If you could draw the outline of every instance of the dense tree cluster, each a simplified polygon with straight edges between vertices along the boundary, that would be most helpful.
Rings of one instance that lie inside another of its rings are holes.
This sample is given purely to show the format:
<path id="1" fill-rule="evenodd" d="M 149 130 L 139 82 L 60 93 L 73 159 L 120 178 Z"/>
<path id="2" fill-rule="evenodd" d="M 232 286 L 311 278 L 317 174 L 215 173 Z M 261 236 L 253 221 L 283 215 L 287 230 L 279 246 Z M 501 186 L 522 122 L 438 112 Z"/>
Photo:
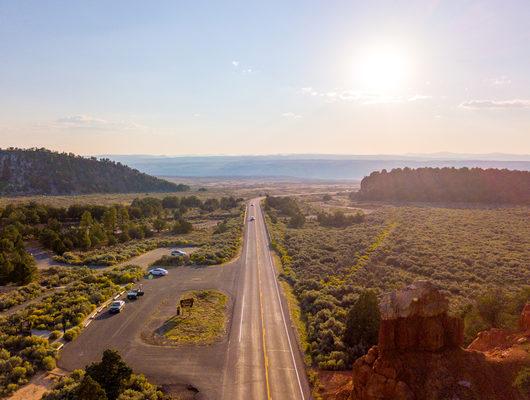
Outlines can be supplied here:
<path id="1" fill-rule="evenodd" d="M 117 204 L 113 205 L 85 205 L 75 204 L 68 207 L 56 207 L 33 202 L 17 205 L 10 204 L 0 211 L 0 283 L 14 282 L 20 284 L 28 283 L 34 276 L 35 270 L 33 259 L 24 249 L 23 239 L 36 238 L 46 248 L 50 249 L 59 256 L 59 261 L 75 264 L 83 264 L 83 259 L 76 262 L 73 252 L 78 251 L 84 252 L 128 242 L 132 240 L 150 238 L 166 230 L 176 235 L 191 233 L 193 224 L 185 218 L 188 212 L 194 209 L 201 213 L 211 213 L 215 211 L 228 212 L 239 204 L 240 200 L 232 197 L 225 197 L 202 200 L 195 196 L 167 196 L 161 199 L 148 196 L 134 199 L 130 205 Z M 104 260 L 97 259 L 105 265 L 111 265 Z"/>
<path id="2" fill-rule="evenodd" d="M 22 149 L 10 148 L 4 150 L 0 149 L 0 195 L 22 195 L 45 194 L 49 195 L 66 194 L 109 193 L 150 192 L 173 192 L 190 190 L 188 186 L 174 183 L 145 174 L 120 163 L 105 159 L 87 158 L 68 153 L 59 153 L 44 149 Z"/>
<path id="3" fill-rule="evenodd" d="M 18 229 L 16 224 L 11 224 L 5 227 L 0 227 L 0 284 L 5 284 L 11 282 L 18 284 L 27 284 L 35 277 L 36 273 L 35 261 L 31 255 L 25 251 L 22 235 Z"/>
<path id="4" fill-rule="evenodd" d="M 318 221 L 308 220 L 303 228 L 294 229 L 288 228 L 288 218 L 268 218 L 273 246 L 281 258 L 283 269 L 281 276 L 291 284 L 298 299 L 307 324 L 309 352 L 315 365 L 327 369 L 346 369 L 353 359 L 371 344 L 370 335 L 358 336 L 351 327 L 363 325 L 369 327 L 360 311 L 350 311 L 367 287 L 380 294 L 420 279 L 428 279 L 451 293 L 452 310 L 465 316 L 467 337 L 494 324 L 503 326 L 512 323 L 520 309 L 496 305 L 493 301 L 503 298 L 494 291 L 499 288 L 508 293 L 518 293 L 522 287 L 530 281 L 530 229 L 528 208 L 486 209 L 463 209 L 404 207 L 396 208 L 385 207 L 366 215 L 364 221 L 339 229 L 322 226 Z M 479 298 L 481 306 L 475 303 Z M 482 297 L 489 292 L 491 296 Z"/>
<path id="5" fill-rule="evenodd" d="M 92 363 L 83 370 L 76 370 L 69 376 L 62 378 L 52 389 L 43 396 L 43 400 L 129 400 L 137 399 L 148 400 L 160 400 L 169 399 L 158 387 L 148 382 L 145 376 L 134 374 L 132 370 L 122 359 L 118 352 L 111 350 L 104 350 L 101 362 Z"/>
<path id="6" fill-rule="evenodd" d="M 387 201 L 424 202 L 458 202 L 530 204 L 530 171 L 525 171 L 471 168 L 420 168 L 416 169 L 404 168 L 400 168 L 389 171 L 373 172 L 362 180 L 360 191 L 352 194 L 353 199 Z"/>
<path id="7" fill-rule="evenodd" d="M 338 210 L 332 213 L 320 212 L 317 215 L 317 220 L 321 226 L 330 227 L 342 228 L 358 223 L 362 222 L 364 219 L 364 214 L 359 211 L 353 215 L 348 215 L 341 211 Z"/>
<path id="8" fill-rule="evenodd" d="M 289 216 L 289 226 L 293 228 L 298 228 L 303 226 L 305 222 L 305 217 L 295 199 L 291 197 L 279 197 L 267 196 L 265 200 L 265 210 L 270 213 L 271 218 L 276 219 L 275 213 L 271 212 L 271 209 L 275 209 L 283 216 Z"/>

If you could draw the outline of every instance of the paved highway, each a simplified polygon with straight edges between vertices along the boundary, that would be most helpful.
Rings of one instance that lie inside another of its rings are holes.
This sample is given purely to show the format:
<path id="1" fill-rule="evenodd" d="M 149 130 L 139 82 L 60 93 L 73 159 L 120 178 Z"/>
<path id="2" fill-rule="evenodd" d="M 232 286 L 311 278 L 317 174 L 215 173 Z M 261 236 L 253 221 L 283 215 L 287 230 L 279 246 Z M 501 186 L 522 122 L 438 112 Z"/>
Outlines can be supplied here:
<path id="1" fill-rule="evenodd" d="M 258 199 L 253 199 L 248 209 L 247 222 L 253 217 L 255 221 L 248 222 L 242 259 L 244 268 L 241 272 L 241 289 L 235 306 L 234 323 L 230 333 L 228 355 L 225 369 L 222 399 L 310 399 L 304 365 L 290 323 L 287 305 L 283 299 L 277 282 L 264 221 Z"/>
<path id="2" fill-rule="evenodd" d="M 239 259 L 223 266 L 201 267 L 179 267 L 171 270 L 168 276 L 144 282 L 145 296 L 137 301 L 128 303 L 122 313 L 112 316 L 106 313 L 102 314 L 85 329 L 78 339 L 63 348 L 59 366 L 67 370 L 79 368 L 99 359 L 103 350 L 107 348 L 117 349 L 136 372 L 142 372 L 153 381 L 168 388 L 173 392 L 191 399 L 251 400 L 290 399 L 310 400 L 310 393 L 303 362 L 289 319 L 288 309 L 279 289 L 269 248 L 266 230 L 258 198 L 248 204 L 242 252 Z M 208 288 L 220 289 L 230 295 L 228 334 L 220 341 L 210 346 L 180 346 L 172 347 L 156 345 L 149 339 L 153 331 L 175 312 L 175 305 L 183 291 Z"/>

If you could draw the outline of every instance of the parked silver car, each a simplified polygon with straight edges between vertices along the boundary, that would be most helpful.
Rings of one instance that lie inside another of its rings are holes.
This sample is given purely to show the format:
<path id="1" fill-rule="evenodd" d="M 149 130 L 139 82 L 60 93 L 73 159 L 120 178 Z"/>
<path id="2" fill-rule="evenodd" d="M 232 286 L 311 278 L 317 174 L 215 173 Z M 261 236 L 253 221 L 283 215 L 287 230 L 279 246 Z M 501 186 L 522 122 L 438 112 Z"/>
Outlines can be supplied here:
<path id="1" fill-rule="evenodd" d="M 120 313 L 121 311 L 125 306 L 125 302 L 122 300 L 118 300 L 112 302 L 109 307 L 109 313 Z"/>

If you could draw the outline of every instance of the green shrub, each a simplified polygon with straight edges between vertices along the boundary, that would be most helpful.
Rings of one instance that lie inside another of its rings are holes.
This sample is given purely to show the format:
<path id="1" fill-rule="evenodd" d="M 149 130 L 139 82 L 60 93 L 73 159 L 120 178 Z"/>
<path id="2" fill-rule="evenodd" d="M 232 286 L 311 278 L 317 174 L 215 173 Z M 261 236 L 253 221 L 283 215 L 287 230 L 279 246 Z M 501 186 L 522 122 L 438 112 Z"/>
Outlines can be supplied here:
<path id="1" fill-rule="evenodd" d="M 530 367 L 523 367 L 518 373 L 514 381 L 514 387 L 516 387 L 521 394 L 523 396 L 530 397 Z"/>
<path id="2" fill-rule="evenodd" d="M 55 340 L 61 337 L 62 336 L 62 332 L 58 330 L 55 330 L 50 333 L 49 340 Z"/>
<path id="3" fill-rule="evenodd" d="M 54 357 L 50 356 L 45 356 L 42 361 L 42 365 L 44 369 L 49 371 L 53 370 L 56 366 L 56 361 Z"/>
<path id="4" fill-rule="evenodd" d="M 67 341 L 71 341 L 75 339 L 79 335 L 81 330 L 80 327 L 76 326 L 72 328 L 67 330 L 64 334 L 64 339 Z"/>

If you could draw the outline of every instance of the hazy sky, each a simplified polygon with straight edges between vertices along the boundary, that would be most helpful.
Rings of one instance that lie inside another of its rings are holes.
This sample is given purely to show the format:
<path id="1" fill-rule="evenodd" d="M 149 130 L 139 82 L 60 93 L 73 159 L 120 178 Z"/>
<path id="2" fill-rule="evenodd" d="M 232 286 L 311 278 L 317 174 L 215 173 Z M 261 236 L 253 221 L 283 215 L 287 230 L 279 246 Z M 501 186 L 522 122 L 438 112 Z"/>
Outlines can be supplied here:
<path id="1" fill-rule="evenodd" d="M 44 147 L 84 154 L 222 154 L 333 153 L 360 154 L 449 151 L 473 153 L 496 152 L 530 153 L 530 0 L 468 1 L 463 0 L 375 1 L 217 1 L 143 1 L 121 0 L 82 1 L 0 0 L 0 147 Z"/>

